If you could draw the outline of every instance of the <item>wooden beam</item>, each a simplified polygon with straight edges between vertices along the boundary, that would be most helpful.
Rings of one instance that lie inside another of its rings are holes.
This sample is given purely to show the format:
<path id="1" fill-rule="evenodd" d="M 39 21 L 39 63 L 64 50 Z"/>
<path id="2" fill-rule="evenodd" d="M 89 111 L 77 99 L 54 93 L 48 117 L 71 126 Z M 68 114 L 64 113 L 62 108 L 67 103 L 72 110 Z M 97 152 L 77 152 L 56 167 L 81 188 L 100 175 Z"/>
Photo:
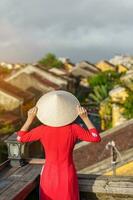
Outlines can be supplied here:
<path id="1" fill-rule="evenodd" d="M 1 164 L 0 165 L 0 171 L 4 169 L 5 167 L 9 165 L 10 161 L 10 159 L 7 160 Z"/>
<path id="2" fill-rule="evenodd" d="M 45 163 L 45 159 L 39 159 L 33 158 L 29 158 L 25 160 L 30 164 L 44 164 Z"/>
<path id="3" fill-rule="evenodd" d="M 85 192 L 90 193 L 88 192 L 94 193 L 111 194 L 129 195 L 131 195 L 133 198 L 133 177 L 131 176 L 128 177 L 124 176 L 114 176 L 116 177 L 110 176 L 106 176 L 92 175 L 82 174 L 78 174 L 78 178 L 79 182 L 80 192 Z"/>

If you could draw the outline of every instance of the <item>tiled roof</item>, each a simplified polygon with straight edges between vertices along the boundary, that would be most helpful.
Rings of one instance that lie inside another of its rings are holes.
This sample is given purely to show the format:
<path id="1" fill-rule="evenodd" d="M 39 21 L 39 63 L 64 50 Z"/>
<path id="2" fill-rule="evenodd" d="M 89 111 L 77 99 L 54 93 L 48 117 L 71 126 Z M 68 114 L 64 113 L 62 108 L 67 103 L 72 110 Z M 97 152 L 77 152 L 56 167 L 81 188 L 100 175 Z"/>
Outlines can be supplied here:
<path id="1" fill-rule="evenodd" d="M 67 73 L 69 73 L 64 69 L 53 68 L 49 69 L 50 72 L 54 72 L 56 74 L 61 76 Z"/>
<path id="2" fill-rule="evenodd" d="M 49 85 L 47 86 L 51 87 L 55 89 L 59 89 L 61 87 L 55 83 L 52 82 L 47 79 L 46 79 L 38 74 L 34 72 L 33 73 L 29 74 L 40 82 L 44 84 L 45 85 Z"/>
<path id="3" fill-rule="evenodd" d="M 95 70 L 99 71 L 99 70 L 96 65 L 92 63 L 85 60 L 82 61 L 78 64 L 82 63 L 80 64 L 85 63 L 88 65 L 90 65 L 95 68 Z"/>
<path id="4" fill-rule="evenodd" d="M 115 68 L 115 65 L 106 60 L 101 60 L 103 61 L 99 61 L 97 64 L 101 63 L 102 62 L 107 64 Z"/>
<path id="5" fill-rule="evenodd" d="M 98 69 L 97 71 L 90 68 L 88 67 L 90 66 L 86 66 L 81 68 L 89 72 L 95 73 L 99 71 Z"/>
<path id="6" fill-rule="evenodd" d="M 24 91 L 13 85 L 5 81 L 1 80 L 0 81 L 0 90 L 4 92 L 9 94 L 9 95 L 21 100 L 25 101 L 24 102 L 29 100 L 33 98 L 34 96 L 35 95 L 29 92 L 25 91 Z"/>
<path id="7" fill-rule="evenodd" d="M 107 143 L 113 140 L 114 142 L 115 140 L 116 145 L 120 152 L 123 151 L 127 150 L 133 147 L 133 139 L 132 135 L 133 125 L 133 119 L 130 120 L 118 126 L 113 128 L 106 131 L 101 134 L 102 139 L 100 143 L 93 143 L 81 142 L 79 148 L 75 149 L 74 152 L 74 159 L 76 166 L 77 170 L 80 170 L 90 166 L 105 159 L 106 158 L 110 157 L 110 151 L 105 151 L 105 147 Z M 84 154 L 84 158 L 83 156 Z"/>
<path id="8" fill-rule="evenodd" d="M 0 123 L 6 122 L 7 124 L 10 123 L 16 123 L 20 121 L 20 117 L 13 114 L 13 113 L 7 112 L 9 113 L 2 113 L 0 116 Z"/>
<path id="9" fill-rule="evenodd" d="M 115 67 L 115 65 L 106 60 L 104 62 L 112 66 L 113 67 Z"/>
<path id="10" fill-rule="evenodd" d="M 43 66 L 39 65 L 34 65 L 34 67 L 41 69 L 41 70 L 50 74 L 58 78 L 63 80 L 67 80 L 67 77 L 62 76 L 58 75 L 55 73 L 51 71 L 49 71 L 49 70 L 44 68 Z"/>

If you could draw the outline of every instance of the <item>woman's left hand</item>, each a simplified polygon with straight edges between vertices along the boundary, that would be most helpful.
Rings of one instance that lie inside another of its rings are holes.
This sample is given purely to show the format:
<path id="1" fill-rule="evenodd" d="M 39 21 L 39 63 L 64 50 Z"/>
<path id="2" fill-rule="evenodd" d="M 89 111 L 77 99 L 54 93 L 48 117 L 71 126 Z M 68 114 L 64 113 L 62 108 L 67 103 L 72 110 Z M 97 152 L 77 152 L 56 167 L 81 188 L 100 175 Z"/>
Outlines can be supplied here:
<path id="1" fill-rule="evenodd" d="M 32 122 L 34 119 L 36 115 L 38 108 L 35 106 L 28 111 L 28 115 L 27 120 Z"/>

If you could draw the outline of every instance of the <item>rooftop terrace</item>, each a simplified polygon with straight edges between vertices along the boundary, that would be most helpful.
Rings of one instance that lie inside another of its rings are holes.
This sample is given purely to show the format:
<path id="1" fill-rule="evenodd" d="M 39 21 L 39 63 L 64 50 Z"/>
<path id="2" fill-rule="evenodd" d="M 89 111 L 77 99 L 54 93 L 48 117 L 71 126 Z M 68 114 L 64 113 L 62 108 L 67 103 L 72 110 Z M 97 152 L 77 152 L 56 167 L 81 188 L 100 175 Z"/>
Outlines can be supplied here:
<path id="1" fill-rule="evenodd" d="M 31 199 L 31 195 L 30 193 L 36 189 L 34 188 L 38 188 L 39 182 L 40 172 L 42 167 L 42 163 L 44 163 L 44 160 L 37 160 L 33 159 L 35 160 L 29 160 L 27 165 L 26 165 L 22 167 L 12 167 L 10 166 L 10 162 L 9 160 L 4 163 L 0 166 L 0 194 L 1 200 L 17 200 L 21 199 L 22 200 L 27 199 L 27 200 Z M 114 177 L 110 176 L 103 176 L 84 174 L 78 174 L 79 185 L 80 193 L 80 199 L 83 200 L 132 200 L 133 198 L 133 177 L 129 176 L 128 177 L 118 176 Z M 39 200 L 38 196 L 36 193 L 35 200 Z M 32 194 L 35 195 L 35 193 Z"/>

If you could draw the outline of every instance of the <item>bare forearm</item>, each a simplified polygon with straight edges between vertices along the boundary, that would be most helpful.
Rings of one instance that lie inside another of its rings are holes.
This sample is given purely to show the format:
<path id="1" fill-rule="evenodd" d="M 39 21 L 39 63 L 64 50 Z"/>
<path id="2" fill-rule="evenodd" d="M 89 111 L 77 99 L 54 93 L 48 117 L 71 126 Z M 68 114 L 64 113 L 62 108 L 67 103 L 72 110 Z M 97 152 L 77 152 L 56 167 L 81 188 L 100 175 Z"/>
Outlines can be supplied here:
<path id="1" fill-rule="evenodd" d="M 23 131 L 28 131 L 29 128 L 32 122 L 32 121 L 27 119 L 25 123 L 23 125 L 20 130 Z"/>
<path id="2" fill-rule="evenodd" d="M 84 122 L 89 130 L 91 128 L 96 128 L 93 124 L 88 117 L 87 111 L 84 107 L 78 106 L 77 107 L 77 111 L 80 117 Z"/>
<path id="3" fill-rule="evenodd" d="M 84 118 L 82 119 L 86 125 L 88 129 L 92 128 L 96 128 L 87 116 L 86 118 Z"/>
<path id="4" fill-rule="evenodd" d="M 27 131 L 32 123 L 36 115 L 37 111 L 37 107 L 36 106 L 32 108 L 28 111 L 28 116 L 26 121 L 23 125 L 20 130 L 23 131 Z"/>

